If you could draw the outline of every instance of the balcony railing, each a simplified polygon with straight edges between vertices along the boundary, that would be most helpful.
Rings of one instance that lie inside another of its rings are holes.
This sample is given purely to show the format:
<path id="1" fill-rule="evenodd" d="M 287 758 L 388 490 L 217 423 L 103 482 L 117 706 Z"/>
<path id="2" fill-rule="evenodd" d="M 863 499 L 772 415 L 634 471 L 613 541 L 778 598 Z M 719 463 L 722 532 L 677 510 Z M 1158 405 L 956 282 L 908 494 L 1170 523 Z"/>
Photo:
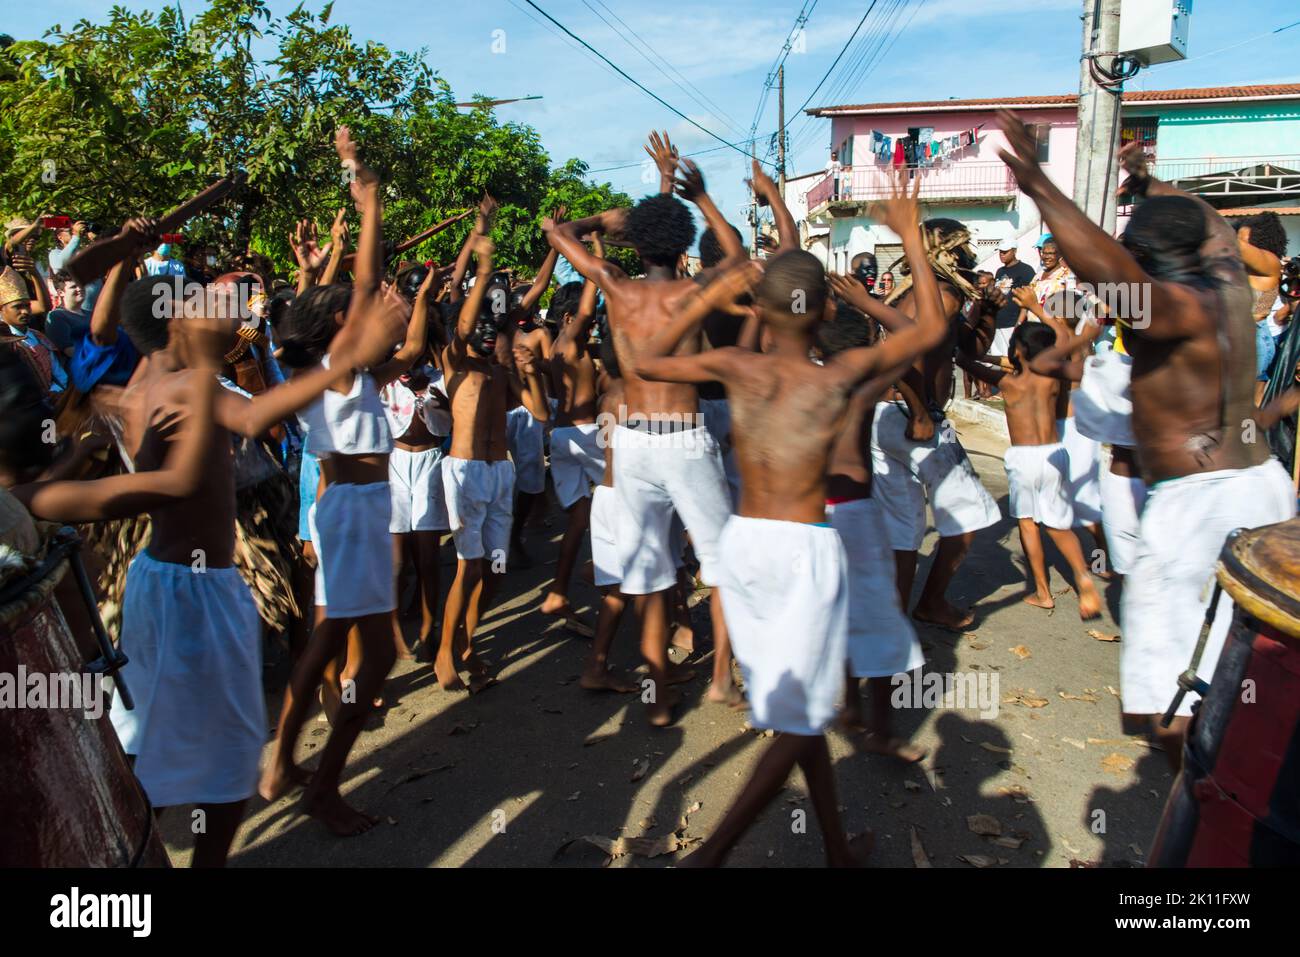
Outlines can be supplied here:
<path id="1" fill-rule="evenodd" d="M 1014 180 L 1007 166 L 1000 161 L 958 161 L 943 165 L 924 167 L 904 167 L 910 172 L 919 171 L 922 177 L 919 198 L 932 202 L 1008 198 L 1017 192 Z M 810 212 L 830 202 L 861 203 L 887 198 L 890 194 L 897 168 L 882 164 L 844 167 L 838 175 L 839 185 L 836 193 L 834 178 L 828 175 L 807 192 L 807 207 Z"/>
<path id="2" fill-rule="evenodd" d="M 1256 199 L 1260 202 L 1300 197 L 1300 154 L 1276 155 L 1264 156 L 1211 157 L 1156 159 L 1151 165 L 1151 172 L 1155 177 L 1213 201 L 1233 202 Z"/>

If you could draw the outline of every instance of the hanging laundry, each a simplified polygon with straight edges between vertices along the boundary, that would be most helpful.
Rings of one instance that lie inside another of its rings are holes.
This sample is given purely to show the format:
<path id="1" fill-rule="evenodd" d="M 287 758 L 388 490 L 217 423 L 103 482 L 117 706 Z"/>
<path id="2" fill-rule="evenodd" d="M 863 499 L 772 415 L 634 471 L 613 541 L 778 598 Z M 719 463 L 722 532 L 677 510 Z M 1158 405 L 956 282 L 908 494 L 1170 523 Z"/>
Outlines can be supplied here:
<path id="1" fill-rule="evenodd" d="M 895 150 L 893 156 L 893 166 L 897 167 L 902 166 L 907 162 L 906 157 L 906 149 L 907 137 L 899 137 L 895 142 Z"/>

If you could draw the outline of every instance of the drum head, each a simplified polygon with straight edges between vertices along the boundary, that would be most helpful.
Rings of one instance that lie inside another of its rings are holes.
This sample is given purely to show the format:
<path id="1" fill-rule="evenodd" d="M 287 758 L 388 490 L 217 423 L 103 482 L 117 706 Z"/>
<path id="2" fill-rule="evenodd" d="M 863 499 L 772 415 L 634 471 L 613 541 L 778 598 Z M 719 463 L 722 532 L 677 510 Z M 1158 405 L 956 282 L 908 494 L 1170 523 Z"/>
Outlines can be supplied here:
<path id="1" fill-rule="evenodd" d="M 1233 533 L 1226 542 L 1218 567 L 1218 580 L 1238 605 L 1271 626 L 1300 641 L 1300 575 L 1300 518 L 1281 523 Z"/>

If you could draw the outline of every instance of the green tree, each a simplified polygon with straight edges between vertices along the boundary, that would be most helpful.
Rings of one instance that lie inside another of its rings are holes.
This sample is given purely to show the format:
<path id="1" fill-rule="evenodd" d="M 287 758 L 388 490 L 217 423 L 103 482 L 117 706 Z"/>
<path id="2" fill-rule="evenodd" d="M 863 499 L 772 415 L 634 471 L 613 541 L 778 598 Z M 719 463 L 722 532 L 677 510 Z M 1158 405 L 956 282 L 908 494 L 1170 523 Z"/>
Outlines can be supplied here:
<path id="1" fill-rule="evenodd" d="M 501 265 L 532 268 L 546 252 L 538 223 L 556 201 L 568 202 L 573 216 L 631 202 L 627 196 L 585 181 L 586 166 L 574 159 L 554 170 L 535 130 L 523 124 L 499 122 L 485 101 L 469 111 L 457 110 L 450 86 L 425 63 L 425 50 L 409 53 L 355 40 L 346 25 L 332 23 L 330 3 L 315 14 L 300 6 L 283 17 L 273 16 L 263 0 L 213 0 L 207 10 L 187 21 L 178 6 L 139 14 L 114 6 L 101 24 L 82 20 L 68 30 L 56 25 L 40 40 L 18 42 L 0 52 L 0 207 L 12 214 L 70 214 L 111 224 L 137 213 L 158 214 L 235 168 L 247 173 L 245 185 L 217 214 L 193 220 L 185 232 L 195 242 L 216 244 L 229 254 L 249 249 L 267 254 L 282 270 L 291 264 L 287 237 L 302 216 L 326 224 L 347 198 L 347 185 L 332 148 L 333 130 L 349 123 L 367 161 L 385 180 L 388 236 L 400 240 L 476 203 L 486 189 L 502 202 L 494 234 Z M 445 262 L 454 256 L 469 226 L 460 225 L 408 254 Z"/>

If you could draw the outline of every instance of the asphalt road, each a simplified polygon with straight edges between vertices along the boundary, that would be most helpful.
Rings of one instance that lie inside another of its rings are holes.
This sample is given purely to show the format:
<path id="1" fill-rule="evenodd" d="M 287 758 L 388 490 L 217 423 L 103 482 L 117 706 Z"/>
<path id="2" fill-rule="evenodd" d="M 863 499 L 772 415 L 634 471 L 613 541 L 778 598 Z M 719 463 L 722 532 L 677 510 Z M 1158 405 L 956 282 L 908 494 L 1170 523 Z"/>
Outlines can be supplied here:
<path id="1" fill-rule="evenodd" d="M 439 691 L 429 667 L 399 662 L 385 689 L 390 706 L 362 732 L 345 774 L 344 795 L 385 822 L 362 836 L 340 840 L 300 813 L 294 795 L 269 804 L 255 797 L 234 848 L 231 866 L 670 866 L 681 852 L 645 856 L 681 840 L 689 844 L 711 833 L 767 742 L 747 726 L 744 715 L 703 700 L 709 666 L 707 642 L 696 679 L 685 686 L 679 721 L 667 730 L 648 727 L 636 696 L 586 693 L 576 683 L 589 643 L 556 627 L 537 610 L 555 555 L 564 515 L 553 509 L 548 527 L 529 534 L 537 567 L 510 575 L 501 603 L 484 619 L 481 648 L 501 682 L 477 696 Z M 984 714 L 978 706 L 900 709 L 895 723 L 930 753 L 919 766 L 859 752 L 843 733 L 829 734 L 846 829 L 875 832 L 874 866 L 1063 867 L 1074 861 L 1120 866 L 1142 864 L 1173 780 L 1163 755 L 1119 730 L 1118 644 L 1089 637 L 1089 628 L 1114 636 L 1118 587 L 1104 588 L 1110 610 L 1102 622 L 1080 623 L 1073 592 L 1058 595 L 1054 613 L 1023 605 L 1025 571 L 1013 522 L 1008 519 L 979 535 L 949 594 L 956 604 L 974 604 L 978 620 L 965 636 L 921 628 L 928 672 L 955 674 L 995 695 Z M 732 866 L 820 866 L 822 839 L 798 772 L 730 857 Z M 975 424 L 956 423 L 979 474 L 1006 512 L 1005 439 Z M 162 823 L 174 864 L 189 862 L 189 815 L 171 812 Z M 629 668 L 638 665 L 634 627 L 628 619 L 614 646 L 614 664 Z M 310 720 L 299 753 L 309 767 L 325 740 L 328 725 Z M 584 583 L 575 587 L 575 604 L 590 608 L 596 591 Z M 918 590 L 936 537 L 931 533 L 923 548 Z M 1067 578 L 1053 571 L 1054 591 L 1067 589 Z M 444 545 L 444 588 L 453 555 Z M 651 839 L 617 846 L 608 843 L 620 837 Z"/>

